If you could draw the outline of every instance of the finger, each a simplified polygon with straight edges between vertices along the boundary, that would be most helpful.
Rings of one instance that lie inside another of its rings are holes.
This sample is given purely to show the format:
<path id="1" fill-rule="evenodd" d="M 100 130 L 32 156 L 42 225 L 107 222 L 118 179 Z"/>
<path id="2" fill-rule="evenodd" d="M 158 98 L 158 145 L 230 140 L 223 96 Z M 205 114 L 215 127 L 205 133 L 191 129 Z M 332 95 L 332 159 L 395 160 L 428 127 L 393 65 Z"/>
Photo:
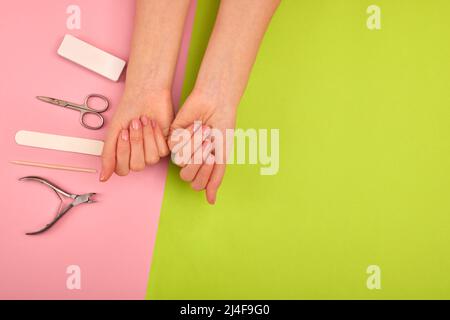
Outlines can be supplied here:
<path id="1" fill-rule="evenodd" d="M 117 145 L 116 166 L 115 171 L 117 175 L 122 176 L 127 175 L 129 172 L 130 154 L 130 150 L 129 133 L 127 129 L 122 129 L 118 138 Z"/>
<path id="2" fill-rule="evenodd" d="M 218 164 L 216 163 L 213 170 L 208 183 L 206 187 L 206 195 L 207 201 L 211 204 L 215 204 L 218 189 L 222 181 L 225 171 L 226 164 Z"/>
<path id="3" fill-rule="evenodd" d="M 142 171 L 145 167 L 145 158 L 143 142 L 143 136 L 142 127 L 141 123 L 139 119 L 133 119 L 130 125 L 130 143 L 131 147 L 130 164 L 130 169 L 133 171 Z"/>
<path id="4" fill-rule="evenodd" d="M 202 113 L 201 108 L 193 108 L 187 107 L 190 103 L 191 99 L 190 95 L 178 111 L 175 118 L 171 124 L 169 132 L 169 136 L 177 129 L 185 129 L 192 125 L 192 124 L 199 121 L 201 126 L 201 121 L 198 120 L 202 119 Z"/>
<path id="5" fill-rule="evenodd" d="M 103 182 L 107 181 L 111 176 L 115 169 L 116 165 L 116 149 L 117 141 L 120 130 L 116 129 L 115 127 L 111 127 L 106 138 L 103 149 L 102 154 L 102 167 L 99 179 L 102 183 Z"/>
<path id="6" fill-rule="evenodd" d="M 151 122 L 154 134 L 156 144 L 158 151 L 159 156 L 162 157 L 169 155 L 170 151 L 167 144 L 166 139 L 160 127 L 156 121 L 152 119 Z"/>
<path id="7" fill-rule="evenodd" d="M 142 116 L 141 121 L 143 128 L 144 151 L 145 157 L 145 163 L 148 165 L 153 165 L 157 163 L 160 159 L 157 146 L 155 140 L 153 129 L 149 122 L 149 120 L 146 116 Z"/>
<path id="8" fill-rule="evenodd" d="M 169 134 L 168 144 L 169 148 L 172 152 L 175 152 L 181 148 L 188 142 L 186 138 L 188 138 L 192 137 L 194 133 L 198 131 L 202 126 L 200 121 L 196 121 L 192 124 L 191 124 L 185 128 L 171 128 L 171 130 Z"/>
<path id="9" fill-rule="evenodd" d="M 174 163 L 181 167 L 183 167 L 187 165 L 193 156 L 199 149 L 201 150 L 202 143 L 208 138 L 211 132 L 210 128 L 206 126 L 202 126 L 200 130 L 194 130 L 193 134 L 189 140 L 185 143 L 182 142 L 178 145 L 173 148 L 172 153 L 175 154 L 173 158 L 174 159 Z M 201 158 L 197 161 L 201 163 Z M 183 138 L 186 139 L 186 134 Z"/>
<path id="10" fill-rule="evenodd" d="M 184 167 L 180 171 L 180 178 L 184 181 L 189 182 L 193 181 L 197 173 L 204 162 L 206 160 L 212 149 L 212 144 L 208 139 L 203 143 L 203 147 L 196 151 L 193 157 L 191 158 L 191 162 Z M 200 161 L 197 160 L 200 159 Z"/>
<path id="11" fill-rule="evenodd" d="M 207 185 L 214 167 L 214 155 L 210 153 L 207 157 L 207 158 L 205 162 L 198 171 L 198 172 L 194 179 L 191 183 L 191 186 L 194 190 L 199 191 L 204 189 Z"/>

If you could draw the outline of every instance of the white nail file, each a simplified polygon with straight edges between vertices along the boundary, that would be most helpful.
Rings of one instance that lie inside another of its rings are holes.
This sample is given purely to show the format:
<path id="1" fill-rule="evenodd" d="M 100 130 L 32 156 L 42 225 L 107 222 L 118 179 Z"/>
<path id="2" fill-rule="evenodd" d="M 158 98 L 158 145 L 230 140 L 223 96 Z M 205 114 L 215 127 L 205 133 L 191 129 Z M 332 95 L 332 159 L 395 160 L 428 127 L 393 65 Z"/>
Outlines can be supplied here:
<path id="1" fill-rule="evenodd" d="M 127 62 L 113 55 L 98 48 L 71 35 L 66 34 L 57 52 L 61 56 L 88 69 L 114 81 L 118 80 L 126 63 Z"/>
<path id="2" fill-rule="evenodd" d="M 20 145 L 34 147 L 63 151 L 87 154 L 90 155 L 100 156 L 102 152 L 104 143 L 103 141 L 90 139 L 66 136 L 45 133 L 21 130 L 16 133 L 15 138 L 16 143 Z"/>

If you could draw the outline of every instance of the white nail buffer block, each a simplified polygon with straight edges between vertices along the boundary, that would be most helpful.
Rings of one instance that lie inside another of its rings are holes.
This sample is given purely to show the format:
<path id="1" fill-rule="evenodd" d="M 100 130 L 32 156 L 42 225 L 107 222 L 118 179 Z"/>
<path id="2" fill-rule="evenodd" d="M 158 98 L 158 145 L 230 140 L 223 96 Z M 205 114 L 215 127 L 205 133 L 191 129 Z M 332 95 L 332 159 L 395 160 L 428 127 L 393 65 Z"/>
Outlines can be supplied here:
<path id="1" fill-rule="evenodd" d="M 91 155 L 100 156 L 102 152 L 104 143 L 103 141 L 90 139 L 66 136 L 50 134 L 38 132 L 21 130 L 16 133 L 15 138 L 16 143 L 20 145 L 34 147 L 70 152 L 81 153 Z"/>
<path id="2" fill-rule="evenodd" d="M 75 37 L 67 34 L 64 38 L 57 52 L 61 56 L 88 69 L 114 81 L 118 80 L 126 63 L 127 62 L 102 50 L 95 47 L 94 46 Z"/>

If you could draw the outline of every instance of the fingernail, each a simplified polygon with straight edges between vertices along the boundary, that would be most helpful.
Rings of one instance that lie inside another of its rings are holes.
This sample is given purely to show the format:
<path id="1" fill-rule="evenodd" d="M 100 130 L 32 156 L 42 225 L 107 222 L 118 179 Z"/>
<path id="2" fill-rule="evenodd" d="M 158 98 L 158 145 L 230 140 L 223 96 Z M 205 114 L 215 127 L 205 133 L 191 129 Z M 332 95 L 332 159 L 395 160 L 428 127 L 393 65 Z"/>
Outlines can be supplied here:
<path id="1" fill-rule="evenodd" d="M 148 124 L 148 120 L 147 116 L 143 115 L 140 119 L 143 125 L 143 126 L 147 126 Z"/>
<path id="2" fill-rule="evenodd" d="M 214 155 L 210 153 L 207 158 L 205 162 L 207 164 L 214 164 L 215 159 Z"/>
<path id="3" fill-rule="evenodd" d="M 208 140 L 207 139 L 204 143 L 203 156 L 203 161 L 207 161 L 206 160 L 210 153 L 212 148 L 212 145 L 210 141 Z"/>
<path id="4" fill-rule="evenodd" d="M 194 121 L 194 125 L 193 130 L 195 132 L 202 126 L 202 122 L 200 121 Z"/>
<path id="5" fill-rule="evenodd" d="M 214 194 L 211 200 L 210 204 L 213 205 L 216 203 L 216 194 Z"/>
<path id="6" fill-rule="evenodd" d="M 121 136 L 122 140 L 127 141 L 129 140 L 129 134 L 128 130 L 124 129 L 121 132 Z"/>
<path id="7" fill-rule="evenodd" d="M 99 179 L 102 183 L 103 182 L 106 180 L 106 177 L 103 171 L 101 171 Z"/>
<path id="8" fill-rule="evenodd" d="M 131 124 L 132 128 L 132 129 L 137 130 L 140 128 L 140 121 L 137 119 L 133 119 Z"/>
<path id="9" fill-rule="evenodd" d="M 157 128 L 156 127 L 157 124 L 155 120 L 151 119 L 151 124 L 153 128 Z"/>
<path id="10" fill-rule="evenodd" d="M 203 131 L 203 140 L 209 137 L 209 136 L 211 132 L 211 131 L 210 127 L 206 127 Z"/>
<path id="11" fill-rule="evenodd" d="M 178 138 L 186 131 L 188 130 L 184 129 L 178 128 L 179 129 L 175 129 L 171 134 L 171 139 L 175 139 L 174 140 Z"/>

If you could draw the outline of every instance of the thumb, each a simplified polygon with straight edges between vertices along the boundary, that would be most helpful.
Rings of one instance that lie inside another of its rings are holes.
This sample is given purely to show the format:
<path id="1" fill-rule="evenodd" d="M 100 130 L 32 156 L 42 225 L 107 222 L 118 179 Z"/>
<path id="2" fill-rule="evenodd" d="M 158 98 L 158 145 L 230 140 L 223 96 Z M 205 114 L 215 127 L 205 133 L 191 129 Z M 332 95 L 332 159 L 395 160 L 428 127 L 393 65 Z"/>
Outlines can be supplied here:
<path id="1" fill-rule="evenodd" d="M 170 127 L 170 130 L 169 135 L 174 131 L 177 129 L 185 129 L 194 123 L 194 121 L 199 120 L 199 115 L 196 109 L 196 108 L 189 107 L 191 106 L 185 104 L 178 112 L 175 117 Z"/>
<path id="2" fill-rule="evenodd" d="M 202 124 L 200 118 L 199 114 L 190 108 L 184 107 L 179 111 L 171 125 L 168 138 L 168 144 L 171 151 L 175 143 L 179 143 L 178 139 L 180 134 L 192 136 L 194 132 L 200 128 Z M 184 132 L 182 131 L 187 130 Z"/>
<path id="3" fill-rule="evenodd" d="M 116 148 L 118 135 L 118 131 L 116 127 L 111 127 L 107 135 L 104 145 L 101 158 L 102 158 L 102 167 L 100 175 L 99 181 L 104 182 L 108 180 L 114 172 L 116 164 Z"/>

